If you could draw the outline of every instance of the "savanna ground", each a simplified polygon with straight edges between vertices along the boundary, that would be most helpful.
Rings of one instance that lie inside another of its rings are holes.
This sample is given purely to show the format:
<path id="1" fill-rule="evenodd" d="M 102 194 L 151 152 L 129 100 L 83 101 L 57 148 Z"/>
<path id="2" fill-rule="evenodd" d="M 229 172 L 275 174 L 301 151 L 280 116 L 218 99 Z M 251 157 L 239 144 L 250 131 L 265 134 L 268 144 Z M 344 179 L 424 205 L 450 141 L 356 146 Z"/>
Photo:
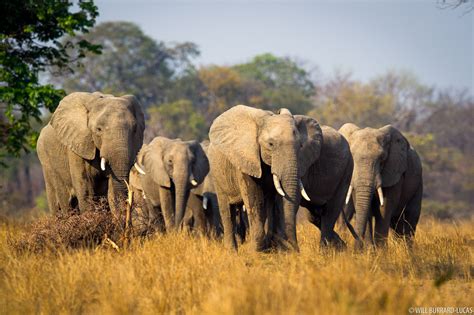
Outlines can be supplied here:
<path id="1" fill-rule="evenodd" d="M 2 314 L 20 314 L 39 313 L 43 314 L 74 313 L 99 314 L 121 313 L 256 314 L 407 314 L 410 307 L 448 306 L 461 307 L 474 307 L 473 273 L 474 232 L 472 220 L 458 223 L 444 222 L 422 217 L 413 250 L 409 250 L 402 242 L 390 238 L 389 249 L 356 253 L 349 249 L 343 252 L 321 251 L 319 247 L 319 233 L 312 225 L 299 224 L 298 233 L 301 253 L 281 253 L 261 254 L 252 252 L 246 245 L 237 254 L 226 251 L 220 242 L 183 235 L 157 235 L 143 242 L 135 241 L 130 247 L 119 252 L 107 248 L 93 249 L 65 250 L 58 253 L 17 253 L 8 244 L 8 238 L 24 229 L 23 224 L 3 223 L 0 229 L 0 309 Z M 343 238 L 352 245 L 351 235 L 343 231 Z"/>

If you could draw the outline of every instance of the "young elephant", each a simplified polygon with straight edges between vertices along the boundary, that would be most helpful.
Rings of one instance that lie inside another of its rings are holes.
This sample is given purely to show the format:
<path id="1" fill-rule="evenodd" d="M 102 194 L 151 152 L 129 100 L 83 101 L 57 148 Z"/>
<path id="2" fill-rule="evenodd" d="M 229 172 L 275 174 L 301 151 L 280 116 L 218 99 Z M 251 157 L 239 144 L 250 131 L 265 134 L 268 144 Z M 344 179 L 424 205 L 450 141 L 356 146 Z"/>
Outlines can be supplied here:
<path id="1" fill-rule="evenodd" d="M 210 171 L 201 184 L 191 190 L 187 205 L 187 207 L 184 222 L 185 226 L 196 231 L 200 234 L 215 237 L 222 235 L 222 229 L 216 193 L 211 173 Z M 209 144 L 208 140 L 201 143 L 202 150 L 207 154 Z"/>
<path id="2" fill-rule="evenodd" d="M 282 206 L 278 217 L 282 222 L 284 237 L 291 249 L 298 250 L 296 231 L 296 213 L 300 203 L 302 187 L 300 177 L 318 159 L 322 140 L 321 129 L 316 121 L 308 117 L 304 117 L 297 122 L 288 110 L 282 109 L 278 114 L 242 105 L 238 105 L 228 110 L 215 119 L 210 129 L 209 159 L 215 184 L 223 227 L 225 244 L 230 248 L 237 249 L 234 232 L 236 225 L 236 207 L 244 205 L 248 213 L 252 246 L 258 251 L 265 250 L 268 244 L 264 226 L 269 208 L 277 193 L 283 197 Z"/>
<path id="3" fill-rule="evenodd" d="M 150 221 L 155 221 L 156 217 L 162 214 L 167 232 L 179 228 L 182 223 L 190 190 L 202 183 L 209 171 L 209 162 L 200 144 L 196 141 L 183 141 L 179 139 L 170 139 L 162 137 L 156 137 L 148 144 L 143 146 L 138 155 L 134 170 L 130 173 L 132 186 L 134 190 L 139 192 L 138 196 L 142 196 L 146 204 Z"/>
<path id="4" fill-rule="evenodd" d="M 125 199 L 127 195 L 126 182 L 129 178 L 129 171 L 133 164 L 135 157 L 143 142 L 144 122 L 144 116 L 139 103 L 134 96 L 130 95 L 116 97 L 97 92 L 93 93 L 75 92 L 65 97 L 61 102 L 52 116 L 50 122 L 41 131 L 37 145 L 37 151 L 43 170 L 49 207 L 52 212 L 74 209 L 85 211 L 90 208 L 90 203 L 102 196 L 107 196 L 111 209 L 115 210 L 119 198 Z"/>
<path id="5" fill-rule="evenodd" d="M 409 144 L 406 138 L 395 128 L 389 125 L 379 129 L 368 128 L 362 129 L 353 124 L 346 124 L 339 130 L 349 142 L 354 161 L 354 169 L 351 184 L 347 197 L 346 202 L 353 202 L 348 206 L 355 207 L 356 217 L 356 231 L 359 236 L 372 242 L 374 237 L 377 245 L 385 245 L 389 227 L 393 228 L 398 235 L 404 236 L 410 239 L 415 233 L 421 210 L 423 187 L 421 162 L 417 153 Z M 375 217 L 375 234 L 372 230 L 372 217 Z M 358 248 L 363 246 L 362 240 L 355 243 Z"/>

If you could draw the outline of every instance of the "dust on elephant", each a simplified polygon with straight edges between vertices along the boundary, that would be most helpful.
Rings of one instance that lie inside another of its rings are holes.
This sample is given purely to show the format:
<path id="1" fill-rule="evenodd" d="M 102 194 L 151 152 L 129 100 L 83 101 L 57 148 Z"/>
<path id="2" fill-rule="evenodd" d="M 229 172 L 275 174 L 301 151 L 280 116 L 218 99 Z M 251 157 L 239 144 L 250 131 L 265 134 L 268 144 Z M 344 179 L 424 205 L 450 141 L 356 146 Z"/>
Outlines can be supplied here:
<path id="1" fill-rule="evenodd" d="M 332 245 L 341 248 L 346 245 L 334 230 L 335 223 L 343 207 L 347 191 L 350 184 L 353 170 L 353 161 L 348 142 L 337 130 L 327 126 L 322 126 L 322 145 L 319 158 L 309 167 L 307 171 L 302 177 L 302 181 L 306 191 L 305 198 L 301 198 L 301 206 L 307 208 L 310 213 L 309 220 L 321 230 L 321 246 Z M 303 116 L 295 115 L 295 120 L 298 125 L 307 119 Z"/>
<path id="2" fill-rule="evenodd" d="M 422 171 L 421 161 L 417 153 L 410 145 L 400 131 L 390 125 L 378 129 L 368 128 L 361 129 L 357 126 L 349 123 L 341 127 L 340 131 L 349 142 L 354 161 L 354 169 L 351 183 L 346 200 L 350 202 L 349 207 L 354 207 L 356 214 L 356 224 L 355 229 L 361 240 L 356 242 L 356 246 L 360 248 L 367 239 L 372 243 L 375 237 L 375 245 L 385 245 L 390 226 L 394 229 L 397 234 L 411 239 L 415 233 L 420 214 L 423 190 Z M 372 227 L 372 217 L 375 218 L 375 231 Z"/>
<path id="3" fill-rule="evenodd" d="M 217 193 L 219 208 L 224 230 L 224 239 L 226 246 L 237 250 L 237 243 L 233 232 L 236 225 L 236 207 L 244 205 L 247 211 L 250 224 L 250 239 L 255 250 L 259 251 L 267 249 L 268 241 L 265 231 L 265 223 L 268 211 L 271 208 L 277 194 L 283 196 L 282 206 L 278 217 L 282 220 L 284 238 L 292 249 L 298 250 L 296 231 L 296 213 L 301 199 L 301 187 L 300 174 L 305 174 L 310 165 L 319 157 L 322 139 L 321 129 L 315 120 L 307 117 L 297 124 L 292 114 L 287 109 L 281 109 L 279 114 L 242 105 L 237 105 L 216 118 L 210 129 L 209 159 Z"/>
<path id="4" fill-rule="evenodd" d="M 153 221 L 157 216 L 163 215 L 166 230 L 169 231 L 176 229 L 181 226 L 185 212 L 186 206 L 191 189 L 202 183 L 209 171 L 209 163 L 206 155 L 198 141 L 183 141 L 180 139 L 170 139 L 163 137 L 156 137 L 148 144 L 144 144 L 137 156 L 137 160 L 135 164 L 135 170 L 131 170 L 133 189 L 140 191 L 139 196 L 144 196 L 150 218 Z"/>
<path id="5" fill-rule="evenodd" d="M 211 172 L 209 172 L 202 183 L 191 190 L 187 205 L 184 225 L 202 235 L 213 237 L 219 237 L 222 233 L 222 228 L 216 192 L 214 186 L 214 181 Z M 207 157 L 209 141 L 205 141 L 200 144 Z"/>
<path id="6" fill-rule="evenodd" d="M 43 170 L 49 207 L 51 211 L 65 211 L 75 208 L 84 211 L 90 208 L 90 203 L 102 196 L 108 196 L 109 205 L 114 211 L 119 198 L 126 198 L 127 188 L 125 181 L 128 181 L 130 168 L 133 164 L 135 157 L 143 142 L 144 122 L 144 117 L 140 104 L 134 96 L 130 95 L 116 97 L 97 92 L 93 93 L 78 92 L 65 96 L 52 116 L 50 122 L 41 131 L 37 145 L 37 151 Z"/>

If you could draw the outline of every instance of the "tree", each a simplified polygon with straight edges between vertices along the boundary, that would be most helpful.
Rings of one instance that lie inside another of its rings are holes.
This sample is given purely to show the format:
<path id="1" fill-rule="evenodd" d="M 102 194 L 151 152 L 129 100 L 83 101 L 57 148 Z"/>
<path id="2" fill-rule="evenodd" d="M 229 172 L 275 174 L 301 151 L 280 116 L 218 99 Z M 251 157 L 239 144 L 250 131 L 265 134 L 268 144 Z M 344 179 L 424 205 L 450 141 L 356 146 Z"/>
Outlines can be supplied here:
<path id="1" fill-rule="evenodd" d="M 319 93 L 314 100 L 314 104 L 315 108 L 309 112 L 309 115 L 314 117 L 322 123 L 338 128 L 347 122 L 351 122 L 363 127 L 379 127 L 392 122 L 393 113 L 395 109 L 393 96 L 386 94 L 381 96 L 373 86 L 352 80 L 350 74 L 336 74 L 336 76 L 319 89 Z"/>
<path id="2" fill-rule="evenodd" d="M 262 108 L 273 110 L 277 110 L 280 108 L 287 108 L 295 114 L 305 114 L 311 107 L 311 98 L 315 92 L 315 88 L 310 77 L 310 73 L 301 67 L 294 61 L 289 58 L 281 58 L 268 54 L 263 54 L 255 57 L 248 63 L 237 65 L 234 67 L 246 80 L 250 80 L 255 85 L 263 85 L 261 92 L 262 102 Z M 260 99 L 257 104 L 261 104 Z"/>
<path id="3" fill-rule="evenodd" d="M 87 34 L 77 37 L 90 41 L 99 42 L 103 44 L 102 55 L 86 54 L 83 65 L 74 69 L 74 74 L 53 78 L 58 83 L 62 82 L 64 88 L 68 91 L 100 91 L 113 94 L 134 94 L 141 100 L 143 105 L 160 104 L 167 101 L 167 94 L 172 87 L 176 75 L 190 66 L 190 60 L 199 54 L 197 46 L 191 43 L 180 43 L 173 46 L 166 46 L 162 41 L 156 41 L 143 33 L 137 25 L 129 22 L 108 22 L 99 24 Z"/>
<path id="4" fill-rule="evenodd" d="M 164 136 L 170 138 L 181 138 L 184 140 L 194 140 L 192 139 L 202 140 L 207 137 L 208 129 L 205 119 L 193 106 L 190 100 L 179 100 L 174 102 L 162 104 L 161 106 L 153 106 L 148 109 L 149 119 L 147 123 L 147 128 L 145 134 L 145 142 L 149 142 L 156 136 Z"/>
<path id="5" fill-rule="evenodd" d="M 70 39 L 62 42 L 58 40 L 66 34 L 71 36 L 79 32 L 85 33 L 95 24 L 95 19 L 98 14 L 97 8 L 92 1 L 78 1 L 77 12 L 71 12 L 73 5 L 72 1 L 57 1 L 53 0 L 35 1 L 14 0 L 1 2 L 2 21 L 0 39 L 0 143 L 0 163 L 4 165 L 5 156 L 18 156 L 22 150 L 26 151 L 35 147 L 38 133 L 32 129 L 31 124 L 32 119 L 39 121 L 43 110 L 54 111 L 60 100 L 65 95 L 63 90 L 57 89 L 51 84 L 41 84 L 38 74 L 53 67 L 57 69 L 70 69 L 72 64 L 77 62 L 88 52 L 99 53 L 100 46 L 94 45 L 83 39 L 76 40 Z"/>

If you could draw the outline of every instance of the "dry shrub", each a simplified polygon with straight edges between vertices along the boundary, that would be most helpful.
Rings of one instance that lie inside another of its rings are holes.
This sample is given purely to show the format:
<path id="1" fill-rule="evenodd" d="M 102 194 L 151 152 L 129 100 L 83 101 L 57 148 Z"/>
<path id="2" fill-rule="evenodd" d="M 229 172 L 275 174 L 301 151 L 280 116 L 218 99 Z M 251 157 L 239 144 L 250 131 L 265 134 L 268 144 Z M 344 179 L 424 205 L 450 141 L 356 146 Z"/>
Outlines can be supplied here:
<path id="1" fill-rule="evenodd" d="M 59 249 L 68 249 L 98 245 L 107 237 L 117 242 L 123 233 L 123 215 L 114 216 L 109 209 L 105 201 L 94 203 L 91 210 L 80 213 L 72 211 L 59 213 L 55 215 L 41 218 L 27 225 L 19 235 L 10 235 L 8 242 L 13 249 L 19 252 L 30 252 L 39 253 L 46 250 L 54 252 Z"/>

